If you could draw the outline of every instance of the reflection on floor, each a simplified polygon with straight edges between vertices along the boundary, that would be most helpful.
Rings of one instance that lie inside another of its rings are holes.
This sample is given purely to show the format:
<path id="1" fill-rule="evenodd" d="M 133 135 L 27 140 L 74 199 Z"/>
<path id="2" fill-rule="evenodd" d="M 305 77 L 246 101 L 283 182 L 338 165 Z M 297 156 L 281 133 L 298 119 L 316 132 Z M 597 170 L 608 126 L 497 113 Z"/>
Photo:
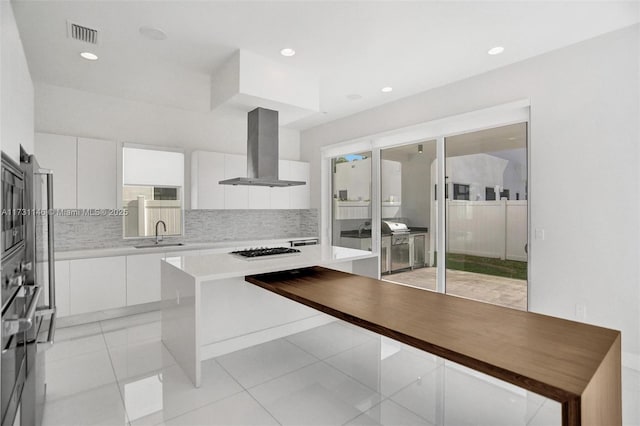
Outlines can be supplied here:
<path id="1" fill-rule="evenodd" d="M 44 425 L 290 425 L 560 425 L 560 404 L 448 362 L 402 344 L 339 321 L 323 326 L 206 361 L 203 366 L 203 385 L 196 390 L 160 341 L 160 314 L 156 312 L 62 329 L 57 334 L 58 342 L 47 354 L 48 395 L 44 415 Z M 638 424 L 640 417 L 635 402 L 640 394 L 640 373 L 625 368 L 623 383 L 625 424 Z"/>
<path id="2" fill-rule="evenodd" d="M 523 310 L 527 310 L 527 280 L 522 280 L 447 269 L 447 293 L 454 295 L 507 307 Z M 427 267 L 383 276 L 384 280 L 432 290 L 436 290 L 436 267 Z"/>

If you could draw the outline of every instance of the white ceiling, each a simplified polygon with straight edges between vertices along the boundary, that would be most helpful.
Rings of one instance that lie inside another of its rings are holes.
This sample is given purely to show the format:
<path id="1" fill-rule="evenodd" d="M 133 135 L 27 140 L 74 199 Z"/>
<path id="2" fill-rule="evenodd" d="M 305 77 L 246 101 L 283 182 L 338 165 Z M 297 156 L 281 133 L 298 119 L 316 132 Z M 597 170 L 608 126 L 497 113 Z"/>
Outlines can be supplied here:
<path id="1" fill-rule="evenodd" d="M 514 124 L 451 136 L 446 138 L 445 150 L 447 158 L 482 153 L 490 154 L 511 161 L 526 163 L 527 132 L 527 123 Z M 436 140 L 431 140 L 419 143 L 383 149 L 381 153 L 382 158 L 398 161 L 405 161 L 416 155 L 423 155 L 430 158 L 436 158 Z M 423 154 L 418 153 L 419 144 L 423 149 Z"/>
<path id="2" fill-rule="evenodd" d="M 304 129 L 505 65 L 639 22 L 638 2 L 517 1 L 509 2 L 344 1 L 340 2 L 313 1 L 141 1 L 44 1 L 14 0 L 14 9 L 33 79 L 41 82 L 119 97 L 198 111 L 209 111 L 210 75 L 237 49 L 245 49 L 306 71 L 319 79 L 321 112 L 293 123 L 287 127 Z M 67 38 L 66 20 L 99 29 L 101 42 L 94 48 Z M 167 40 L 156 41 L 143 38 L 138 31 L 141 26 L 159 27 L 168 34 Z M 92 50 L 101 58 L 96 62 L 88 62 L 77 55 L 84 50 Z M 486 51 L 497 44 L 506 47 L 503 55 L 489 56 Z M 293 47 L 298 53 L 288 59 L 278 53 L 284 47 Z M 381 93 L 382 86 L 393 86 L 393 93 Z M 347 95 L 360 94 L 360 100 L 348 100 Z"/>

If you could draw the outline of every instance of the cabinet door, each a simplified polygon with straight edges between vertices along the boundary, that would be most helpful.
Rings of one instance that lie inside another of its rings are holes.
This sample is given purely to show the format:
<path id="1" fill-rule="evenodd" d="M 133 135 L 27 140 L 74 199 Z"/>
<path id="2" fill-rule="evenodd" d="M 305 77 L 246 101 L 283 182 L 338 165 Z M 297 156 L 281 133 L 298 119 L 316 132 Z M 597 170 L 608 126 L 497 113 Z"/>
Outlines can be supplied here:
<path id="1" fill-rule="evenodd" d="M 195 151 L 192 155 L 191 169 L 192 177 L 192 186 L 191 190 L 192 194 L 192 209 L 223 209 L 225 205 L 225 186 L 218 183 L 221 180 L 225 179 L 225 155 L 221 153 L 201 151 Z"/>
<path id="2" fill-rule="evenodd" d="M 117 208 L 117 185 L 116 170 L 117 144 L 112 141 L 78 138 L 77 191 L 78 208 Z"/>
<path id="3" fill-rule="evenodd" d="M 37 160 L 42 168 L 54 170 L 54 208 L 60 208 L 75 209 L 77 205 L 76 195 L 77 191 L 76 183 L 77 161 L 77 145 L 76 138 L 71 136 L 65 136 L 41 133 L 35 133 L 35 145 L 34 149 Z"/>
<path id="4" fill-rule="evenodd" d="M 291 187 L 275 187 L 270 189 L 271 197 L 271 209 L 290 209 L 290 201 Z M 291 180 L 290 167 L 291 161 L 283 160 L 279 160 L 279 179 L 284 180 Z"/>
<path id="5" fill-rule="evenodd" d="M 70 314 L 70 261 L 55 261 L 55 293 L 57 313 L 57 317 L 63 317 Z"/>
<path id="6" fill-rule="evenodd" d="M 248 209 L 248 186 L 223 185 L 225 193 L 225 209 Z M 224 154 L 225 179 L 229 179 L 237 177 L 247 177 L 247 161 L 246 156 L 228 154 Z"/>
<path id="7" fill-rule="evenodd" d="M 400 162 L 389 160 L 381 160 L 381 198 L 382 202 L 389 202 L 398 201 L 401 199 L 402 191 L 402 167 Z M 391 216 L 382 216 L 386 218 Z"/>
<path id="8" fill-rule="evenodd" d="M 359 249 L 367 251 L 371 251 L 372 241 L 372 239 L 370 238 L 361 238 L 360 241 L 360 245 Z"/>
<path id="9" fill-rule="evenodd" d="M 126 260 L 125 256 L 100 258 L 72 260 L 70 266 L 70 314 L 79 314 L 98 311 L 126 306 L 126 287 L 125 266 Z"/>
<path id="10" fill-rule="evenodd" d="M 165 255 L 153 253 L 154 254 L 137 255 L 127 256 L 126 269 L 126 280 L 127 296 L 126 300 L 127 306 L 158 301 L 161 299 L 160 263 Z"/>
<path id="11" fill-rule="evenodd" d="M 248 191 L 249 209 L 271 209 L 271 191 L 273 188 L 261 186 L 249 186 Z"/>
<path id="12" fill-rule="evenodd" d="M 290 209 L 310 209 L 310 189 L 309 185 L 310 171 L 309 163 L 296 161 L 290 161 L 290 180 L 303 181 L 307 183 L 305 185 L 290 187 Z"/>

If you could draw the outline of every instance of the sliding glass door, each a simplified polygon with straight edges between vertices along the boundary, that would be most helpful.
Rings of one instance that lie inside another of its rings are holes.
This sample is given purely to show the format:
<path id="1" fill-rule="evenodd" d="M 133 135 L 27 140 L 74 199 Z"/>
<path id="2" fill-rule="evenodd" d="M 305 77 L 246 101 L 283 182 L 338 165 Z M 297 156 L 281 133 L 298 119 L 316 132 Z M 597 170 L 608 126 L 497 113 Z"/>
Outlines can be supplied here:
<path id="1" fill-rule="evenodd" d="M 527 310 L 527 220 L 528 208 L 527 171 L 527 123 L 519 123 L 445 138 L 446 227 L 445 232 L 446 260 L 446 293 L 522 310 Z"/>
<path id="2" fill-rule="evenodd" d="M 372 163 L 371 152 L 363 152 L 339 156 L 331 159 L 332 233 L 332 245 L 371 251 L 372 247 L 372 210 L 371 201 Z"/>
<path id="3" fill-rule="evenodd" d="M 381 274 L 386 280 L 436 291 L 437 283 L 435 248 L 437 229 L 437 212 L 435 200 L 436 140 L 429 140 L 423 142 L 380 150 L 380 203 L 382 226 L 380 253 L 381 257 Z"/>
<path id="4" fill-rule="evenodd" d="M 527 310 L 527 264 L 528 212 L 527 123 L 520 123 L 380 150 L 380 210 L 383 223 L 380 247 L 382 278 L 389 281 L 518 309 Z M 384 222 L 399 223 L 407 228 L 408 238 L 397 238 Z"/>

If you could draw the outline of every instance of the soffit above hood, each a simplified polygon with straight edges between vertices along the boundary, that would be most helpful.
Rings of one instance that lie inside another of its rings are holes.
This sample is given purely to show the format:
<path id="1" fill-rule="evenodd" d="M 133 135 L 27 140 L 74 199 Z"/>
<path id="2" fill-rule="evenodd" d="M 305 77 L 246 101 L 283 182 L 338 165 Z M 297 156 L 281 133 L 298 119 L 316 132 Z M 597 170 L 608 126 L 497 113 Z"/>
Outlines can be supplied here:
<path id="1" fill-rule="evenodd" d="M 261 108 L 256 108 L 248 113 L 247 163 L 247 177 L 240 177 L 219 181 L 219 184 L 228 185 L 237 185 L 283 187 L 306 185 L 305 181 L 280 180 L 278 170 L 279 157 L 278 120 L 278 111 Z"/>
<path id="2" fill-rule="evenodd" d="M 239 50 L 211 75 L 211 110 L 215 109 L 222 105 L 230 106 L 245 111 L 258 107 L 278 111 L 279 122 L 284 125 L 309 117 L 319 112 L 319 82 L 317 78 L 299 69 L 275 61 L 246 50 Z"/>

